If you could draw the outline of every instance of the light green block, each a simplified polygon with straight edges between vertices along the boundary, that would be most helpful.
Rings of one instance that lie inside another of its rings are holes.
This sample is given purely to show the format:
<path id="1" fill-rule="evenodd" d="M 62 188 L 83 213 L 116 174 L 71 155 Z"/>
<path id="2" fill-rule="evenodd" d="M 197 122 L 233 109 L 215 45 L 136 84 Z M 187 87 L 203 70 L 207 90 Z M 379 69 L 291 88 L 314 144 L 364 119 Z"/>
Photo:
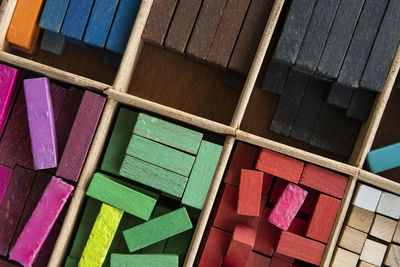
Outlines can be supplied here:
<path id="1" fill-rule="evenodd" d="M 147 255 L 143 254 L 130 255 L 118 254 L 112 254 L 111 259 L 111 267 L 169 267 L 178 267 L 178 255 L 156 254 Z"/>
<path id="2" fill-rule="evenodd" d="M 198 149 L 201 141 L 203 137 L 203 134 L 169 122 L 153 117 L 143 113 L 140 113 L 133 131 L 134 134 L 141 136 L 166 145 L 183 151 L 189 153 L 193 154 L 197 154 Z"/>
<path id="3" fill-rule="evenodd" d="M 191 229 L 168 239 L 164 251 L 165 254 L 175 254 L 179 255 L 179 265 L 182 266 L 191 241 L 192 236 L 193 232 L 193 229 Z"/>
<path id="4" fill-rule="evenodd" d="M 131 156 L 179 174 L 188 177 L 189 175 L 195 159 L 195 157 L 186 153 L 180 151 L 164 145 L 136 135 L 132 135 L 132 137 L 129 143 L 126 153 Z"/>
<path id="5" fill-rule="evenodd" d="M 135 216 L 125 213 L 124 215 L 127 215 L 128 218 L 127 223 L 125 227 L 126 228 L 122 230 L 122 232 L 127 229 L 129 229 L 133 227 L 143 223 L 144 221 Z M 118 252 L 122 254 L 129 253 L 129 250 L 123 237 L 120 241 Z"/>
<path id="6" fill-rule="evenodd" d="M 165 247 L 167 243 L 167 239 L 166 239 L 146 247 L 141 250 L 141 253 L 144 254 L 159 254 L 164 252 Z M 165 214 L 166 214 L 172 210 L 159 205 L 155 207 L 154 212 L 152 216 L 152 218 L 156 218 Z"/>
<path id="7" fill-rule="evenodd" d="M 130 252 L 133 252 L 150 245 L 166 239 L 175 235 L 176 235 L 193 228 L 192 224 L 185 208 L 180 208 L 180 209 L 173 211 L 127 230 L 123 231 L 123 235 L 128 247 Z"/>
<path id="8" fill-rule="evenodd" d="M 155 206 L 157 199 L 142 193 L 138 191 L 123 185 L 115 181 L 107 175 L 100 173 L 95 173 L 93 178 L 86 193 L 87 195 L 124 211 L 140 218 L 144 220 L 148 220 Z"/>
<path id="9" fill-rule="evenodd" d="M 186 205 L 190 207 L 196 208 L 201 210 L 203 206 L 206 197 L 215 171 L 222 151 L 222 146 L 203 140 L 200 145 L 199 152 L 197 156 L 184 193 L 182 200 L 182 204 Z"/>
<path id="10" fill-rule="evenodd" d="M 120 108 L 112 133 L 110 140 L 107 147 L 106 152 L 101 165 L 100 169 L 107 172 L 111 173 L 115 175 L 119 175 L 119 171 L 126 152 L 138 114 L 138 113 L 124 108 Z"/>
<path id="11" fill-rule="evenodd" d="M 120 170 L 120 175 L 159 190 L 170 194 L 179 198 L 182 197 L 183 192 L 185 188 L 188 178 L 151 164 L 136 158 L 126 155 Z"/>

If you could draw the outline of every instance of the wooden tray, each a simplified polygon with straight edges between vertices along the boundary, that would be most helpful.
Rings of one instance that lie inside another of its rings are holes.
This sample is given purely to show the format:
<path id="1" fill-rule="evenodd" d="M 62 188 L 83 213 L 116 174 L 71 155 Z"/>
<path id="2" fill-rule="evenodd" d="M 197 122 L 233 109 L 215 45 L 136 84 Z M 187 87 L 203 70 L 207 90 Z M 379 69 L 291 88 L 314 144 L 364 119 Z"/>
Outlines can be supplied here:
<path id="1" fill-rule="evenodd" d="M 116 70 L 102 64 L 104 52 L 91 48 L 68 47 L 66 55 L 59 57 L 43 51 L 32 57 L 27 57 L 12 50 L 5 37 L 17 0 L 3 0 L 0 9 L 0 61 L 40 73 L 54 79 L 91 90 L 102 92 L 109 96 L 77 186 L 48 266 L 60 266 L 63 262 L 85 195 L 85 191 L 97 166 L 118 105 L 122 104 L 151 112 L 225 136 L 224 148 L 185 260 L 185 266 L 192 266 L 195 258 L 227 164 L 235 141 L 239 140 L 263 147 L 321 166 L 340 172 L 350 177 L 344 198 L 321 265 L 328 266 L 332 256 L 357 180 L 363 181 L 395 193 L 400 194 L 400 184 L 361 169 L 367 154 L 371 148 L 377 133 L 376 146 L 381 145 L 387 134 L 396 142 L 400 137 L 400 129 L 391 127 L 390 109 L 399 107 L 397 103 L 389 106 L 388 117 L 380 123 L 400 66 L 400 48 L 398 49 L 382 92 L 378 95 L 368 121 L 364 123 L 351 157 L 344 159 L 304 145 L 287 138 L 282 138 L 265 130 L 275 107 L 277 98 L 260 90 L 256 83 L 259 74 L 282 10 L 286 0 L 276 0 L 271 13 L 245 84 L 241 92 L 225 86 L 223 82 L 224 72 L 187 60 L 183 57 L 143 44 L 141 35 L 152 5 L 153 0 L 143 0 L 119 69 Z M 399 181 L 398 170 L 387 177 Z"/>

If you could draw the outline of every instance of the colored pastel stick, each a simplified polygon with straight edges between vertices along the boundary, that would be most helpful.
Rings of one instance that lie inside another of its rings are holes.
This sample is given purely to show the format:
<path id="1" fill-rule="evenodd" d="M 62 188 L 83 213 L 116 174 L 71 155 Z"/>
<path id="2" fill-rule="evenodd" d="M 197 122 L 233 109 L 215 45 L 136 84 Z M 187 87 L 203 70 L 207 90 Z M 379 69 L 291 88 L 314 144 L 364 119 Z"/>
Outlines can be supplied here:
<path id="1" fill-rule="evenodd" d="M 59 215 L 74 187 L 64 182 L 59 178 L 53 177 L 47 187 L 25 227 L 14 246 L 10 252 L 10 259 L 14 260 L 26 266 L 32 265 L 39 253 Z"/>
<path id="2" fill-rule="evenodd" d="M 28 121 L 33 158 L 34 168 L 37 170 L 57 167 L 57 154 L 58 156 L 55 128 L 55 124 L 52 99 L 51 101 L 50 84 L 48 78 L 36 78 L 32 79 L 24 79 L 24 90 L 27 108 Z"/>
<path id="3" fill-rule="evenodd" d="M 185 191 L 182 198 L 182 204 L 201 210 L 203 206 L 205 200 L 219 160 L 222 150 L 222 146 L 203 140 L 201 143 L 200 148 L 191 172 L 189 178 Z"/>
<path id="4" fill-rule="evenodd" d="M 0 85 L 0 136 L 1 138 L 9 114 L 10 112 L 12 103 L 16 95 L 17 91 L 19 72 L 20 71 L 16 69 L 2 64 L 0 64 L 0 78 L 2 82 Z"/>
<path id="5" fill-rule="evenodd" d="M 107 147 L 106 152 L 101 165 L 100 169 L 107 172 L 111 173 L 115 175 L 119 175 L 119 171 L 121 167 L 123 159 L 124 159 L 126 150 L 128 146 L 138 114 L 136 112 L 129 110 L 125 108 L 120 108 L 112 133 L 110 140 Z"/>
<path id="6" fill-rule="evenodd" d="M 391 145 L 372 150 L 368 154 L 366 159 L 367 161 L 368 167 L 371 172 L 376 173 L 382 172 L 400 166 L 399 154 L 400 152 L 400 143 L 396 143 Z"/>
<path id="7" fill-rule="evenodd" d="M 0 208 L 2 203 L 2 202 L 6 193 L 10 181 L 13 171 L 14 170 L 5 166 L 0 165 Z"/>
<path id="8" fill-rule="evenodd" d="M 256 230 L 239 224 L 240 225 L 236 225 L 234 232 L 223 262 L 222 266 L 244 266 L 248 260 L 256 239 Z"/>
<path id="9" fill-rule="evenodd" d="M 30 191 L 34 178 L 35 174 L 33 171 L 17 166 L 14 170 L 1 206 L 0 209 L 0 255 L 4 256 L 8 255 L 8 252 L 10 248 L 13 236 L 16 230 L 19 219 L 21 216 Z"/>
<path id="10" fill-rule="evenodd" d="M 183 263 L 190 244 L 193 232 L 193 229 L 191 229 L 175 236 L 169 238 L 167 241 L 164 251 L 165 254 L 175 254 L 179 255 L 179 266 L 182 266 Z"/>
<path id="11" fill-rule="evenodd" d="M 86 193 L 89 196 L 120 209 L 126 212 L 145 220 L 148 220 L 154 208 L 157 199 L 143 193 L 134 189 L 117 182 L 110 177 L 104 174 L 100 173 L 95 173 Z"/>
<path id="12" fill-rule="evenodd" d="M 133 133 L 146 138 L 183 151 L 192 154 L 197 154 L 201 141 L 203 137 L 203 134 L 186 128 L 163 120 L 153 117 L 143 113 L 140 113 L 134 128 Z"/>
<path id="13" fill-rule="evenodd" d="M 93 137 L 105 103 L 105 97 L 89 91 L 85 91 L 82 101 L 75 119 L 66 145 L 57 170 L 57 176 L 69 180 L 76 182 L 78 179 L 88 152 Z"/>
<path id="14" fill-rule="evenodd" d="M 91 11 L 93 6 L 94 0 L 70 0 L 67 12 L 65 16 L 63 24 L 61 29 L 61 33 L 66 36 L 79 40 L 82 40 Z"/>
<path id="15" fill-rule="evenodd" d="M 163 267 L 167 266 L 170 267 L 179 266 L 178 255 L 166 254 L 154 254 L 144 255 L 146 254 L 138 255 L 111 254 L 111 267 L 131 266 L 134 267 L 148 266 L 157 267 Z"/>
<path id="16" fill-rule="evenodd" d="M 62 56 L 64 52 L 66 45 L 66 41 L 64 36 L 58 33 L 53 32 L 45 30 L 42 37 L 41 46 L 40 44 L 40 49 L 54 54 Z"/>
<path id="17" fill-rule="evenodd" d="M 106 45 L 106 49 L 114 52 L 119 54 L 123 54 L 126 46 L 139 9 L 142 0 L 119 0 L 119 4 L 114 19 L 113 23 L 110 30 Z"/>
<path id="18" fill-rule="evenodd" d="M 107 37 L 110 30 L 111 26 L 117 7 L 119 0 L 96 0 L 92 9 L 88 23 L 85 33 L 84 40 L 85 43 L 98 47 L 103 48 L 106 44 Z"/>
<path id="19" fill-rule="evenodd" d="M 59 33 L 65 17 L 70 0 L 47 0 L 43 9 L 39 24 L 39 27 L 43 29 L 57 33 Z"/>
<path id="20" fill-rule="evenodd" d="M 185 208 L 181 208 L 171 212 L 134 227 L 126 230 L 123 233 L 126 242 L 131 253 L 137 250 L 165 239 L 186 231 L 193 227 L 188 214 Z"/>
<path id="21" fill-rule="evenodd" d="M 241 173 L 239 190 L 237 212 L 239 215 L 252 216 L 260 216 L 260 208 L 262 194 L 263 184 L 263 176 L 264 178 L 263 172 L 250 170 L 242 169 Z"/>
<path id="22" fill-rule="evenodd" d="M 108 251 L 121 220 L 123 213 L 123 211 L 116 208 L 103 203 L 90 234 L 89 238 L 83 251 L 79 262 L 79 266 L 86 266 L 90 267 L 95 266 L 102 266 L 105 259 Z"/>
<path id="23" fill-rule="evenodd" d="M 225 255 L 227 250 L 230 243 L 231 237 L 232 234 L 219 229 L 214 227 L 211 227 L 204 249 L 201 255 L 198 267 L 214 267 L 221 266 Z"/>

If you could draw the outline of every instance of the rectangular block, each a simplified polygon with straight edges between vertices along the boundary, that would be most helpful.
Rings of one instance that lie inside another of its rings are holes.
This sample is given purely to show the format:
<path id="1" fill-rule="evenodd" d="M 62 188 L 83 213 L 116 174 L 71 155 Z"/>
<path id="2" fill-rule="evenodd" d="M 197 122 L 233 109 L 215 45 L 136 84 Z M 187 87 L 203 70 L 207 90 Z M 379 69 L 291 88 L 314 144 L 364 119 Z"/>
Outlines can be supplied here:
<path id="1" fill-rule="evenodd" d="M 369 234 L 372 236 L 380 239 L 390 243 L 391 241 L 397 226 L 397 221 L 391 219 L 384 216 L 382 216 L 378 214 L 376 214 L 372 227 Z"/>
<path id="2" fill-rule="evenodd" d="M 341 248 L 337 247 L 333 256 L 331 266 L 334 267 L 356 267 L 359 259 L 359 255 Z"/>
<path id="3" fill-rule="evenodd" d="M 37 267 L 46 266 L 48 263 L 52 254 L 54 247 L 60 232 L 62 225 L 58 224 L 55 224 L 54 226 L 42 247 L 33 265 L 33 267 Z"/>
<path id="4" fill-rule="evenodd" d="M 9 115 L 11 108 L 12 104 L 17 93 L 19 77 L 19 70 L 2 64 L 0 64 L 0 77 L 2 81 L 0 88 L 0 137 L 1 137 Z"/>
<path id="5" fill-rule="evenodd" d="M 0 208 L 4 198 L 11 178 L 12 177 L 13 169 L 9 168 L 5 166 L 0 165 Z"/>
<path id="6" fill-rule="evenodd" d="M 86 44 L 92 45 L 97 47 L 102 48 L 106 45 L 106 41 L 112 24 L 119 0 L 96 0 L 93 6 L 87 25 L 85 32 L 84 39 L 83 39 Z"/>
<path id="7" fill-rule="evenodd" d="M 70 0 L 47 0 L 45 3 L 40 19 L 39 26 L 40 28 L 57 33 L 59 33 L 65 17 Z"/>
<path id="8" fill-rule="evenodd" d="M 83 251 L 79 262 L 79 266 L 101 266 L 105 259 L 108 251 L 118 227 L 123 214 L 123 211 L 116 208 L 103 203 L 90 234 L 89 238 Z"/>
<path id="9" fill-rule="evenodd" d="M 168 239 L 165 239 L 141 249 L 141 254 L 159 254 L 164 253 L 164 252 Z M 154 210 L 153 214 L 151 218 L 152 219 L 159 217 L 172 211 L 171 209 L 163 207 L 164 206 L 156 206 Z M 128 229 L 128 227 L 126 227 L 122 230 L 124 230 Z M 122 231 L 121 234 L 122 236 Z M 175 253 L 170 253 L 173 254 Z"/>
<path id="10" fill-rule="evenodd" d="M 354 90 L 349 106 L 346 111 L 346 116 L 350 118 L 364 122 L 368 120 L 370 113 L 371 110 L 375 100 L 376 94 L 377 93 L 370 91 L 362 89 L 364 88 L 360 88 L 356 90 Z"/>
<path id="11" fill-rule="evenodd" d="M 342 232 L 342 234 L 340 238 L 338 243 L 340 247 L 344 248 L 353 252 L 357 254 L 360 254 L 361 252 L 367 237 L 367 234 L 363 232 L 348 226 L 344 226 Z"/>
<path id="12" fill-rule="evenodd" d="M 64 182 L 59 178 L 53 177 L 47 186 L 41 198 L 16 243 L 10 252 L 10 259 L 14 260 L 24 265 L 32 265 L 39 253 L 59 215 L 74 187 Z"/>
<path id="13" fill-rule="evenodd" d="M 121 61 L 123 56 L 124 55 L 120 54 L 110 51 L 106 51 L 105 55 L 104 56 L 103 62 L 104 64 L 112 67 L 116 69 L 118 69 L 121 63 Z"/>
<path id="14" fill-rule="evenodd" d="M 264 256 L 260 254 L 253 252 L 251 252 L 248 260 L 245 266 L 248 267 L 259 267 L 270 266 L 270 258 Z"/>
<path id="15" fill-rule="evenodd" d="M 392 242 L 394 242 L 398 244 L 400 244 L 400 223 L 398 222 L 395 232 L 392 239 Z"/>
<path id="16" fill-rule="evenodd" d="M 75 119 L 66 145 L 57 170 L 57 176 L 72 181 L 78 181 L 85 159 L 91 144 L 92 139 L 96 130 L 98 121 L 99 121 L 105 101 L 104 97 L 89 91 L 85 91 L 82 101 Z"/>
<path id="17" fill-rule="evenodd" d="M 161 254 L 137 255 L 139 254 L 132 255 L 116 254 L 112 254 L 110 267 L 127 266 L 153 266 L 157 267 L 168 266 L 175 267 L 173 266 L 179 267 L 178 255 L 166 254 Z"/>
<path id="18" fill-rule="evenodd" d="M 281 95 L 284 91 L 285 85 L 289 71 L 290 71 L 290 67 L 279 63 L 278 62 L 270 61 L 268 64 L 267 69 L 265 73 L 261 89 L 268 92 Z"/>
<path id="19" fill-rule="evenodd" d="M 267 149 L 262 148 L 259 152 L 256 164 L 255 163 L 255 168 L 262 171 L 273 175 L 289 181 L 289 182 L 298 183 L 301 173 L 303 169 L 304 163 L 300 161 Z"/>
<path id="20" fill-rule="evenodd" d="M 135 189 L 119 183 L 111 177 L 101 173 L 95 173 L 86 193 L 89 196 L 127 212 L 144 220 L 148 220 L 153 210 L 157 200 L 154 196 L 149 195 Z"/>
<path id="21" fill-rule="evenodd" d="M 344 86 L 336 82 L 334 82 L 331 87 L 327 96 L 326 102 L 330 104 L 345 109 L 347 109 L 350 103 L 354 90 L 355 89 L 345 86 Z"/>
<path id="22" fill-rule="evenodd" d="M 203 137 L 203 134 L 186 128 L 148 115 L 143 113 L 140 113 L 134 128 L 133 133 L 140 136 L 174 148 L 178 149 L 191 154 L 197 154 L 201 141 Z"/>
<path id="23" fill-rule="evenodd" d="M 270 174 L 264 173 L 263 172 L 263 177 L 262 194 L 264 195 L 268 195 L 273 181 L 274 181 L 274 176 Z"/>
<path id="24" fill-rule="evenodd" d="M 400 246 L 392 244 L 390 244 L 384 262 L 385 265 L 390 267 L 399 266 L 400 262 Z"/>
<path id="25" fill-rule="evenodd" d="M 320 264 L 324 251 L 325 245 L 316 241 L 309 239 L 303 237 L 289 232 L 282 232 L 279 241 L 277 245 L 276 252 L 297 259 L 313 264 L 318 265 Z"/>
<path id="26" fill-rule="evenodd" d="M 292 264 L 285 261 L 281 259 L 276 257 L 272 257 L 270 261 L 270 263 L 269 267 L 291 267 L 292 265 Z"/>
<path id="27" fill-rule="evenodd" d="M 123 54 L 126 46 L 133 26 L 136 19 L 137 14 L 139 10 L 141 2 L 140 0 L 120 0 L 109 34 L 106 45 L 106 49 L 114 52 L 119 54 Z"/>
<path id="28" fill-rule="evenodd" d="M 245 266 L 248 260 L 255 242 L 256 236 L 256 232 L 254 229 L 238 224 L 240 225 L 236 225 L 232 238 L 222 264 L 222 266 Z"/>
<path id="29" fill-rule="evenodd" d="M 363 261 L 359 261 L 359 263 L 358 267 L 375 267 L 376 265 L 368 263 L 368 262 Z"/>
<path id="30" fill-rule="evenodd" d="M 62 34 L 73 39 L 82 40 L 90 14 L 91 13 L 94 0 L 70 0 L 70 2 L 63 23 L 61 30 Z"/>
<path id="31" fill-rule="evenodd" d="M 239 215 L 254 216 L 260 216 L 260 208 L 262 192 L 263 180 L 263 172 L 256 171 L 243 169 L 242 168 L 240 182 L 238 199 L 237 212 Z"/>
<path id="32" fill-rule="evenodd" d="M 221 266 L 222 263 L 227 250 L 230 243 L 232 234 L 219 229 L 212 226 L 206 242 L 203 252 L 202 252 L 198 266 L 201 267 L 216 267 Z"/>
<path id="33" fill-rule="evenodd" d="M 258 228 L 255 243 L 253 249 L 258 252 L 270 256 L 272 256 L 279 238 L 281 231 L 279 228 L 272 224 L 267 221 L 271 211 L 269 208 L 265 208 Z"/>
<path id="34" fill-rule="evenodd" d="M 137 250 L 183 232 L 192 228 L 192 224 L 185 208 L 181 208 L 171 212 L 134 227 L 123 231 L 124 238 L 128 246 L 130 252 L 133 252 Z"/>
<path id="35" fill-rule="evenodd" d="M 391 193 L 385 192 L 383 192 L 379 201 L 376 212 L 389 217 L 397 220 L 400 219 L 400 197 L 397 195 Z"/>
<path id="36" fill-rule="evenodd" d="M 357 207 L 358 206 L 351 206 L 349 210 L 349 215 L 347 221 L 347 225 L 364 232 L 368 234 L 375 216 L 375 213 L 369 211 L 365 209 Z"/>
<path id="37" fill-rule="evenodd" d="M 200 145 L 199 151 L 196 158 L 191 172 L 189 178 L 185 191 L 182 198 L 182 204 L 201 210 L 203 206 L 205 200 L 219 160 L 223 147 L 219 145 L 203 140 Z"/>
<path id="38" fill-rule="evenodd" d="M 378 242 L 374 241 L 370 239 L 367 239 L 364 245 L 362 252 L 360 256 L 360 260 L 379 266 L 381 266 L 382 263 L 386 252 L 387 246 Z"/>
<path id="39" fill-rule="evenodd" d="M 382 191 L 363 184 L 358 184 L 355 192 L 353 198 L 352 204 L 359 207 L 367 210 L 371 212 L 375 212 L 381 197 Z"/>
<path id="40" fill-rule="evenodd" d="M 174 254 L 179 256 L 179 264 L 181 267 L 184 262 L 186 254 L 189 248 L 189 247 L 192 237 L 194 231 L 192 229 L 177 235 L 169 238 L 166 243 L 166 245 L 164 250 L 164 254 Z"/>
<path id="41" fill-rule="evenodd" d="M 337 137 L 334 141 L 334 145 L 332 147 L 331 152 L 345 157 L 350 157 L 352 152 L 361 128 L 361 122 L 357 120 L 352 119 L 345 116 L 341 116 L 337 127 L 333 134 Z"/>
<path id="42" fill-rule="evenodd" d="M 64 52 L 66 45 L 66 40 L 64 36 L 58 33 L 53 32 L 45 30 L 43 34 L 40 46 L 40 49 L 54 54 L 62 56 Z"/>
<path id="43" fill-rule="evenodd" d="M 394 144 L 376 149 L 370 151 L 367 156 L 366 160 L 367 160 L 368 167 L 371 172 L 376 173 L 382 172 L 400 166 L 400 161 L 396 155 L 397 155 L 400 150 L 400 143 L 394 143 Z"/>
<path id="44" fill-rule="evenodd" d="M 122 164 L 120 171 L 120 175 L 124 177 L 146 185 L 159 190 L 170 194 L 179 198 L 182 197 L 188 178 L 183 176 L 164 169 L 160 167 L 153 165 L 139 159 L 126 155 Z"/>

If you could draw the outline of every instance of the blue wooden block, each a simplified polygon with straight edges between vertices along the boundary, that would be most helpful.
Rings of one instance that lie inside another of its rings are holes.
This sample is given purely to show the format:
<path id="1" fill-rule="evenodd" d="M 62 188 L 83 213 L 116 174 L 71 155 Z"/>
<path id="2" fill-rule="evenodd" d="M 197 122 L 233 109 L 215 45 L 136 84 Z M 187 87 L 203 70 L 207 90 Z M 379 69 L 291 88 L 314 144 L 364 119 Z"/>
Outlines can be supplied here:
<path id="1" fill-rule="evenodd" d="M 65 48 L 66 44 L 66 41 L 64 36 L 58 33 L 50 31 L 45 30 L 41 41 L 40 49 L 49 52 L 59 55 L 63 55 L 64 53 Z"/>
<path id="2" fill-rule="evenodd" d="M 69 37 L 65 37 L 65 38 L 67 42 L 68 43 L 76 45 L 81 47 L 85 47 L 85 43 L 81 40 L 76 39 Z"/>
<path id="3" fill-rule="evenodd" d="M 121 0 L 118 8 L 107 40 L 106 49 L 112 51 L 116 53 L 123 54 L 126 46 L 139 9 L 140 8 L 141 0 Z"/>
<path id="4" fill-rule="evenodd" d="M 105 54 L 104 60 L 104 64 L 115 68 L 119 68 L 122 59 L 122 55 L 120 54 L 119 54 L 109 51 L 108 50 Z"/>
<path id="5" fill-rule="evenodd" d="M 400 166 L 400 142 L 391 145 L 370 151 L 367 156 L 366 161 L 367 159 L 367 164 L 371 172 L 376 173 L 382 172 L 390 169 L 395 168 Z"/>
<path id="6" fill-rule="evenodd" d="M 61 31 L 64 36 L 70 37 L 75 39 L 82 40 L 85 30 L 92 8 L 94 0 L 71 0 L 62 27 Z"/>
<path id="7" fill-rule="evenodd" d="M 87 28 L 85 34 L 84 38 L 84 42 L 91 45 L 102 48 L 106 45 L 107 36 L 111 27 L 115 12 L 117 8 L 119 0 L 96 0 L 92 11 L 89 20 Z"/>
<path id="8" fill-rule="evenodd" d="M 42 13 L 39 24 L 39 27 L 43 29 L 55 32 L 60 32 L 69 3 L 69 0 L 47 0 Z"/>

